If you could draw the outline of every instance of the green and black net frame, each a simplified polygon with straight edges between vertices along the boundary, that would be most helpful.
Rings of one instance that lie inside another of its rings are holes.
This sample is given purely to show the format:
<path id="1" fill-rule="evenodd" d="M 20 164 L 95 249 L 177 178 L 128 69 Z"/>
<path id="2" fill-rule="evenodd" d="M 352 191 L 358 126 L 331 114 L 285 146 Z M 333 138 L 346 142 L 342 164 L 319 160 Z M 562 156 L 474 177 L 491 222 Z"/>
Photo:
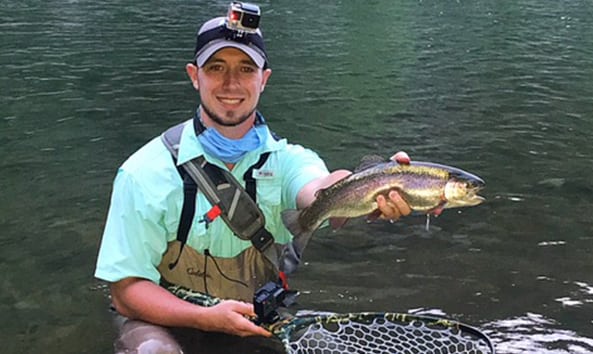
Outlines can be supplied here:
<path id="1" fill-rule="evenodd" d="M 371 353 L 432 354 L 460 353 L 477 354 L 495 354 L 495 349 L 488 336 L 476 328 L 456 321 L 439 317 L 388 312 L 366 312 L 362 313 L 336 314 L 333 313 L 285 315 L 275 323 L 262 325 L 282 341 L 286 352 L 290 354 L 318 353 L 331 354 L 354 353 L 367 354 Z M 173 294 L 189 302 L 203 306 L 213 306 L 222 300 L 178 286 L 173 286 L 168 288 Z"/>

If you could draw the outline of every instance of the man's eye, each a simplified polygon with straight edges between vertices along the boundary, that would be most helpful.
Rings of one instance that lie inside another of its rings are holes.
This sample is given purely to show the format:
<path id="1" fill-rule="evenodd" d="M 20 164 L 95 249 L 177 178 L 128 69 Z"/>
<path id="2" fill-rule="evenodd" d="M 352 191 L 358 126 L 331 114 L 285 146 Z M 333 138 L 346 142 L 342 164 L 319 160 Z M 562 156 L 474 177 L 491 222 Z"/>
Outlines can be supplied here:
<path id="1" fill-rule="evenodd" d="M 241 68 L 241 71 L 245 73 L 252 73 L 256 71 L 256 69 L 254 67 L 250 66 L 245 66 Z"/>
<path id="2" fill-rule="evenodd" d="M 223 71 L 224 69 L 225 68 L 221 65 L 218 65 L 214 64 L 216 65 L 211 65 L 207 67 L 207 70 L 213 72 Z"/>

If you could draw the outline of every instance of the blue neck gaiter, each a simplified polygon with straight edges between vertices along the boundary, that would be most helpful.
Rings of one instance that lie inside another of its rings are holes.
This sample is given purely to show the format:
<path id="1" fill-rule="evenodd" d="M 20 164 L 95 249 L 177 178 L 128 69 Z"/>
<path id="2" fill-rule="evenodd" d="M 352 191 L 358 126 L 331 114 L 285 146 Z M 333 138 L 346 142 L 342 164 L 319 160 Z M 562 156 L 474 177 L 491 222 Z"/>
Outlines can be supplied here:
<path id="1" fill-rule="evenodd" d="M 267 132 L 267 126 L 264 124 L 258 124 L 253 127 L 241 138 L 236 140 L 227 138 L 218 132 L 215 128 L 209 127 L 205 129 L 202 133 L 198 135 L 198 139 L 207 153 L 217 158 L 226 163 L 237 163 L 245 154 L 258 148 L 264 143 Z"/>

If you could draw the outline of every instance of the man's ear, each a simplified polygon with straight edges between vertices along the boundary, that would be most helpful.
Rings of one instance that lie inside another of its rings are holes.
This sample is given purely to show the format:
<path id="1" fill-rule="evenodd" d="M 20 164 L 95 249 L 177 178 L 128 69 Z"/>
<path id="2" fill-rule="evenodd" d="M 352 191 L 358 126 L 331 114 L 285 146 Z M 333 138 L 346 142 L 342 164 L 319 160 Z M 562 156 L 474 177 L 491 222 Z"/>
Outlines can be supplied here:
<path id="1" fill-rule="evenodd" d="M 265 87 L 270 76 L 271 76 L 272 70 L 268 68 L 263 71 L 262 82 L 262 87 L 261 85 L 260 93 L 263 93 L 265 89 Z"/>
<path id="2" fill-rule="evenodd" d="M 194 64 L 189 62 L 186 66 L 186 72 L 193 86 L 196 90 L 199 90 L 198 75 L 198 67 Z"/>

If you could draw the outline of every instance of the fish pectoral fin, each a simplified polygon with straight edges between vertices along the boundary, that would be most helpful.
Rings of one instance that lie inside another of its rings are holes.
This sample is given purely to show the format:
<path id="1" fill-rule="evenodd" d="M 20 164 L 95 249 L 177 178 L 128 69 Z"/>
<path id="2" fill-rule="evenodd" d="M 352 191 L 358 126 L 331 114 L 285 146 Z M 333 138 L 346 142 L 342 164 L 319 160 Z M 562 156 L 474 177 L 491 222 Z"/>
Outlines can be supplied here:
<path id="1" fill-rule="evenodd" d="M 342 217 L 336 217 L 334 218 L 330 218 L 329 221 L 330 227 L 334 230 L 340 229 L 342 227 L 346 224 L 349 219 L 350 218 Z"/>
<path id="2" fill-rule="evenodd" d="M 443 203 L 427 212 L 427 215 L 430 215 L 439 216 L 444 210 L 445 203 Z"/>

